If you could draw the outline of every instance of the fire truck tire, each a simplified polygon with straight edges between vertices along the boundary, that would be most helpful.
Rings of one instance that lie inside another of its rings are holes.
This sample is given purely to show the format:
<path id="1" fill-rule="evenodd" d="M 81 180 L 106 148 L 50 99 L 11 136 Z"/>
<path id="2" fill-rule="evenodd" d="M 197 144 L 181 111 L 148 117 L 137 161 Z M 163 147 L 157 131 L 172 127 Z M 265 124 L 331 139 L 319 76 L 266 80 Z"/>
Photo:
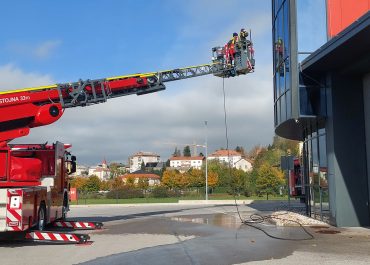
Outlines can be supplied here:
<path id="1" fill-rule="evenodd" d="M 38 216 L 37 229 L 41 231 L 44 230 L 47 222 L 46 215 L 46 207 L 44 202 L 41 202 L 38 213 Z"/>

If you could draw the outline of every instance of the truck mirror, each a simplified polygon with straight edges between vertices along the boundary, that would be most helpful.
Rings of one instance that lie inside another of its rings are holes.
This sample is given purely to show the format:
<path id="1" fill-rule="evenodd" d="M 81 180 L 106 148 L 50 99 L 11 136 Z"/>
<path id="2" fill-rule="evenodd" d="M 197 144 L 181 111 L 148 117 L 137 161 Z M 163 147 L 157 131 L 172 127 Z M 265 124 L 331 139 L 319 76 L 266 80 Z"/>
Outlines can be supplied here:
<path id="1" fill-rule="evenodd" d="M 73 156 L 72 159 L 71 166 L 71 170 L 70 174 L 77 172 L 76 171 L 76 169 L 77 165 L 76 167 L 76 162 L 77 161 L 73 160 Z M 77 157 L 74 157 L 74 159 L 75 158 Z"/>

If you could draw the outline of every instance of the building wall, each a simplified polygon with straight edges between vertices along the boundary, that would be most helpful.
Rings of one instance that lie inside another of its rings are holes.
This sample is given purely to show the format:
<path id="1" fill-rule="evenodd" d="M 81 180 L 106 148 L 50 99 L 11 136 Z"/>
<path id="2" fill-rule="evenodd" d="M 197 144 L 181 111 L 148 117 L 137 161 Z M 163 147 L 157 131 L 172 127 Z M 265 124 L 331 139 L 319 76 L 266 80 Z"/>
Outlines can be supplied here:
<path id="1" fill-rule="evenodd" d="M 175 160 L 170 160 L 170 167 L 177 168 L 189 168 L 191 167 L 197 169 L 201 169 L 203 162 L 202 160 L 198 159 L 197 160 L 191 159 L 173 159 Z"/>
<path id="2" fill-rule="evenodd" d="M 364 143 L 366 142 L 364 116 L 363 79 L 361 76 L 346 76 L 339 73 L 328 73 L 328 114 L 326 127 L 327 135 L 327 144 L 329 179 L 329 193 L 331 210 L 331 214 L 337 226 L 366 226 L 370 225 L 369 196 L 367 169 L 366 147 Z"/>
<path id="3" fill-rule="evenodd" d="M 366 158 L 367 166 L 367 170 L 368 174 L 367 178 L 368 186 L 368 203 L 370 208 L 370 173 L 369 175 L 370 169 L 370 72 L 363 77 L 363 80 L 364 106 L 364 110 L 365 130 L 366 140 L 365 145 L 366 143 L 366 148 L 367 160 Z"/>
<path id="4" fill-rule="evenodd" d="M 150 187 L 155 186 L 160 184 L 160 180 L 159 179 L 149 178 L 148 176 L 147 181 L 148 179 L 148 184 Z M 136 178 L 135 177 L 134 182 L 136 185 L 139 183 L 140 179 L 141 178 Z M 124 184 L 125 183 L 127 182 L 127 178 L 123 178 L 122 180 Z"/>
<path id="5" fill-rule="evenodd" d="M 363 15 L 370 10 L 370 0 L 327 0 L 327 15 L 328 37 L 331 38 L 335 36 L 351 24 L 357 19 Z"/>
<path id="6" fill-rule="evenodd" d="M 235 163 L 235 167 L 238 169 L 240 169 L 244 171 L 245 172 L 251 171 L 253 167 L 252 168 L 252 164 L 248 161 L 244 159 L 241 159 Z"/>
<path id="7" fill-rule="evenodd" d="M 212 156 L 210 156 L 209 155 L 208 160 L 217 160 L 221 162 L 228 163 L 230 163 L 232 167 L 235 167 L 235 163 L 239 161 L 241 159 L 241 155 L 239 156 L 214 156 L 216 157 Z"/>
<path id="8" fill-rule="evenodd" d="M 141 166 L 144 161 L 145 165 L 146 163 L 155 162 L 160 162 L 160 157 L 158 156 L 147 156 L 149 155 L 144 156 L 138 155 L 140 156 L 134 156 L 130 157 L 129 162 L 130 167 L 130 171 L 131 173 L 141 169 Z"/>

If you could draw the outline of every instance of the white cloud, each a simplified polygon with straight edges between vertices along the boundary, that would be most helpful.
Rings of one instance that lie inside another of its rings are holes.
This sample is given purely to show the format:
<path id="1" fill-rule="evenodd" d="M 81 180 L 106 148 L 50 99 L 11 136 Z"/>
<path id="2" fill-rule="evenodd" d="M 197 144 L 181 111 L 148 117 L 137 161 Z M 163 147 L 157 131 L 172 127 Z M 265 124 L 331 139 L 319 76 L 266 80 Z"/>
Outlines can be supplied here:
<path id="1" fill-rule="evenodd" d="M 22 43 L 11 43 L 8 48 L 10 51 L 22 56 L 25 56 L 40 60 L 44 60 L 50 58 L 58 47 L 63 43 L 59 40 L 48 40 L 41 43 L 36 44 Z"/>
<path id="2" fill-rule="evenodd" d="M 8 64 L 0 66 L 0 91 L 9 90 L 18 88 L 29 87 L 35 86 L 48 85 L 53 83 L 52 77 L 49 75 L 34 73 L 26 73 L 21 69 L 12 64 Z"/>
<path id="3" fill-rule="evenodd" d="M 36 46 L 32 52 L 34 56 L 41 59 L 45 59 L 49 57 L 54 51 L 61 43 L 61 41 L 57 40 L 51 40 L 42 43 Z"/>

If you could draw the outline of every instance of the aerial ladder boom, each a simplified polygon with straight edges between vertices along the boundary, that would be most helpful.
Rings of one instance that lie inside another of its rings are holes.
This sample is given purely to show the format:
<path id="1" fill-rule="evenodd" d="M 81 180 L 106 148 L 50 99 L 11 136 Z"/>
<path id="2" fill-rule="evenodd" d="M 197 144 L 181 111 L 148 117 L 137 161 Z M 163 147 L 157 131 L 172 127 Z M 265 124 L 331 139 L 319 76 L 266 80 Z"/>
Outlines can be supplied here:
<path id="1" fill-rule="evenodd" d="M 101 226 L 97 223 L 66 220 L 69 204 L 70 175 L 76 171 L 76 157 L 69 152 L 71 145 L 58 142 L 51 144 L 8 144 L 11 140 L 28 135 L 31 128 L 43 126 L 54 123 L 61 117 L 66 109 L 76 107 L 82 107 L 105 102 L 107 99 L 135 94 L 140 95 L 157 92 L 165 89 L 165 83 L 168 82 L 212 74 L 218 77 L 225 78 L 247 74 L 254 71 L 254 59 L 252 42 L 244 40 L 237 43 L 233 42 L 233 46 L 216 47 L 212 49 L 213 54 L 212 63 L 157 72 L 120 76 L 91 80 L 80 80 L 75 82 L 0 92 L 0 239 L 3 232 L 26 232 L 26 239 L 78 242 L 85 242 L 88 237 L 83 234 L 58 233 L 44 230 L 47 224 L 65 227 L 81 227 L 96 228 Z"/>
<path id="2" fill-rule="evenodd" d="M 248 45 L 240 45 L 236 47 L 234 63 L 232 64 L 227 61 L 224 47 L 216 47 L 212 49 L 213 54 L 212 63 L 157 72 L 111 77 L 102 79 L 88 80 L 80 80 L 76 82 L 50 85 L 46 86 L 6 91 L 0 92 L 0 147 L 5 145 L 10 141 L 16 138 L 28 135 L 30 128 L 47 125 L 57 121 L 63 114 L 65 109 L 74 107 L 85 106 L 105 102 L 107 99 L 135 94 L 140 95 L 151 93 L 163 90 L 166 88 L 164 83 L 179 80 L 212 74 L 219 77 L 226 78 L 249 73 L 254 71 L 254 54 L 252 42 L 248 41 Z"/>

